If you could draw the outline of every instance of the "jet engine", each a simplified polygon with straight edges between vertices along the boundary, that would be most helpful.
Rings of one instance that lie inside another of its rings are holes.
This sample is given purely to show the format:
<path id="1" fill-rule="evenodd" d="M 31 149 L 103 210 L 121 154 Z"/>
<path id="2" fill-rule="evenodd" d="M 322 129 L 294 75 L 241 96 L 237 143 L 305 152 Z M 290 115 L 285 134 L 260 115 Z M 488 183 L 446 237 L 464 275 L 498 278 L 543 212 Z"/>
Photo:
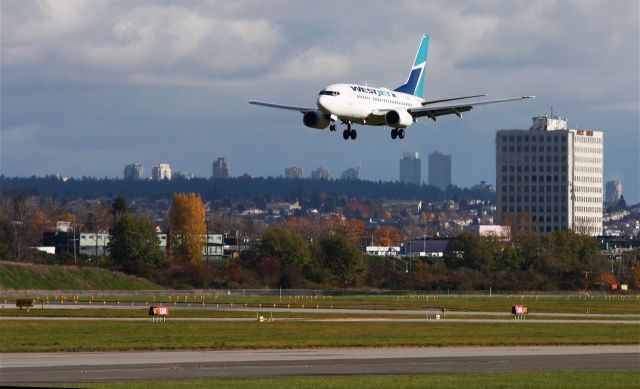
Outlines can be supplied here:
<path id="1" fill-rule="evenodd" d="M 405 110 L 390 110 L 384 116 L 385 120 L 385 124 L 390 127 L 397 128 L 407 128 L 413 124 L 413 117 Z"/>
<path id="2" fill-rule="evenodd" d="M 303 121 L 304 125 L 311 128 L 320 129 L 324 129 L 329 126 L 330 122 L 330 117 L 321 111 L 317 110 L 309 111 L 305 113 L 303 117 Z"/>

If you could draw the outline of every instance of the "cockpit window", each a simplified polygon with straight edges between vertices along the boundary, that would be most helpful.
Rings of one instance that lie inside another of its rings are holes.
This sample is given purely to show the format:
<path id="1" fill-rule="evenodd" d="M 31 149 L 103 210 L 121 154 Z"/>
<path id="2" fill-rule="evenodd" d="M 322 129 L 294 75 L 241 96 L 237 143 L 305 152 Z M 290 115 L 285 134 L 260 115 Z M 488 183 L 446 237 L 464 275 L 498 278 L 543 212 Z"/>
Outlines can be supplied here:
<path id="1" fill-rule="evenodd" d="M 337 96 L 341 93 L 337 91 L 321 90 L 323 91 L 320 91 L 319 95 L 326 95 L 333 96 Z"/>

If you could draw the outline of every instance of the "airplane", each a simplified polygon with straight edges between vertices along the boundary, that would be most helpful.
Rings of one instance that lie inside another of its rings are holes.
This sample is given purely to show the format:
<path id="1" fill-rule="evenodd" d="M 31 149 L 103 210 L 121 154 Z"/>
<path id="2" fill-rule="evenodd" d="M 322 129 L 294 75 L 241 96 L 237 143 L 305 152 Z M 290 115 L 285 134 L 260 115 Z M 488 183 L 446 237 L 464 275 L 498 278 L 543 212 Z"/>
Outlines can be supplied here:
<path id="1" fill-rule="evenodd" d="M 248 103 L 266 107 L 297 111 L 303 114 L 303 122 L 305 126 L 320 130 L 329 127 L 331 131 L 336 131 L 336 123 L 339 121 L 347 127 L 343 132 L 343 138 L 355 140 L 358 134 L 352 125 L 357 124 L 372 126 L 386 126 L 391 128 L 391 139 L 405 139 L 405 129 L 409 127 L 421 117 L 427 117 L 435 122 L 438 116 L 453 115 L 460 117 L 462 113 L 472 110 L 475 106 L 529 99 L 535 96 L 526 96 L 496 100 L 472 102 L 465 104 L 441 105 L 440 103 L 469 99 L 486 96 L 486 94 L 431 100 L 424 100 L 423 95 L 429 40 L 429 35 L 424 34 L 406 82 L 395 89 L 377 88 L 347 83 L 333 84 L 320 91 L 316 103 L 318 107 L 304 107 L 278 104 L 253 100 Z"/>

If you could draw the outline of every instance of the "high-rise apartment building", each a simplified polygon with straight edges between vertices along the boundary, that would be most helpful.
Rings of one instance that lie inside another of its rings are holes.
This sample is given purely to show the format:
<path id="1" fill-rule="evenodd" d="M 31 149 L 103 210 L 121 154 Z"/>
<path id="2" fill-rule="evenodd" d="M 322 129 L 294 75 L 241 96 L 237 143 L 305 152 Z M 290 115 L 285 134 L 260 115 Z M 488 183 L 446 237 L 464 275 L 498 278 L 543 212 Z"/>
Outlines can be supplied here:
<path id="1" fill-rule="evenodd" d="M 566 229 L 591 235 L 602 235 L 603 197 L 602 189 L 603 163 L 603 131 L 568 129 L 566 119 L 556 116 L 533 117 L 533 124 L 529 130 L 499 130 L 496 135 L 496 183 L 498 219 L 503 225 L 507 224 L 542 233 Z"/>
<path id="2" fill-rule="evenodd" d="M 311 179 L 314 180 L 329 180 L 330 176 L 329 172 L 321 167 L 318 167 L 316 170 L 312 171 L 311 175 Z"/>
<path id="3" fill-rule="evenodd" d="M 144 169 L 143 165 L 135 163 L 134 164 L 130 164 L 125 166 L 124 171 L 124 180 L 144 180 Z"/>
<path id="4" fill-rule="evenodd" d="M 213 178 L 229 178 L 229 174 L 228 161 L 227 162 L 225 158 L 218 158 L 217 160 L 213 162 L 212 175 Z"/>
<path id="5" fill-rule="evenodd" d="M 171 180 L 171 176 L 172 176 L 170 165 L 166 163 L 161 163 L 153 166 L 152 173 L 152 179 L 156 181 L 167 180 Z"/>
<path id="6" fill-rule="evenodd" d="M 292 165 L 292 166 L 285 169 L 285 178 L 290 179 L 302 179 L 303 177 L 303 168 L 297 165 Z"/>
<path id="7" fill-rule="evenodd" d="M 622 195 L 622 183 L 618 180 L 611 180 L 606 183 L 605 188 L 605 202 L 608 204 L 617 204 L 620 199 Z"/>
<path id="8" fill-rule="evenodd" d="M 447 189 L 447 187 L 451 185 L 451 156 L 442 153 L 438 151 L 435 151 L 429 155 L 428 164 L 428 184 L 437 187 L 443 191 Z"/>
<path id="9" fill-rule="evenodd" d="M 405 152 L 402 159 L 400 161 L 400 181 L 404 183 L 409 183 L 419 185 L 421 184 L 421 162 L 418 152 Z"/>
<path id="10" fill-rule="evenodd" d="M 361 177 L 361 171 L 360 167 L 352 167 L 354 168 L 349 168 L 346 170 L 342 172 L 341 177 L 342 180 L 359 180 Z"/>

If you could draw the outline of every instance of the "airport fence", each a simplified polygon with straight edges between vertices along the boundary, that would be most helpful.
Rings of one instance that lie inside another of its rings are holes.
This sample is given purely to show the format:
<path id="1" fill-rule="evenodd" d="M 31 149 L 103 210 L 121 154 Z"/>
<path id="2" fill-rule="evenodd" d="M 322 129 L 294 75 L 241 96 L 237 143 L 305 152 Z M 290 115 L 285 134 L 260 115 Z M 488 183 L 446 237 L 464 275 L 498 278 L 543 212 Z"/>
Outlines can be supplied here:
<path id="1" fill-rule="evenodd" d="M 0 290 L 0 298 L 6 299 L 25 298 L 33 298 L 43 296 L 75 296 L 82 299 L 92 299 L 115 298 L 122 297 L 143 299 L 153 296 L 194 296 L 211 298 L 230 297 L 290 297 L 294 296 L 305 297 L 330 297 L 387 296 L 438 296 L 442 297 L 449 296 L 500 297 L 509 295 L 551 297 L 557 296 L 568 297 L 572 296 L 579 297 L 602 296 L 617 295 L 621 292 L 599 291 L 508 291 L 476 290 L 471 291 L 449 290 L 380 290 L 358 289 L 225 289 L 153 290 L 41 290 L 25 289 L 23 290 Z M 626 295 L 636 295 L 637 291 L 629 291 Z"/>

